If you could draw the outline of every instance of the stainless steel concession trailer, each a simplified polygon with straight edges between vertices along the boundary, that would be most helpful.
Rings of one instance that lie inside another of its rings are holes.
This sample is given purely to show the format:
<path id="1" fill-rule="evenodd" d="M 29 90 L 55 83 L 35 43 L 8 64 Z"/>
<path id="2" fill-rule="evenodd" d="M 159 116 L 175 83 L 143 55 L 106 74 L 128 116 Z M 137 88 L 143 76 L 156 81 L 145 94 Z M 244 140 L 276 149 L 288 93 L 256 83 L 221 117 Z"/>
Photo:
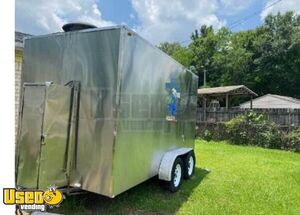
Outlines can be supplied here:
<path id="1" fill-rule="evenodd" d="M 16 150 L 16 187 L 44 189 L 52 185 L 62 188 L 75 188 L 113 197 L 156 175 L 167 184 L 171 191 L 177 191 L 183 178 L 189 178 L 194 174 L 195 159 L 193 150 L 194 146 L 196 110 L 197 100 L 197 77 L 170 57 L 124 26 L 77 30 L 27 38 L 25 42 L 22 78 L 22 95 L 20 99 L 19 123 Z"/>

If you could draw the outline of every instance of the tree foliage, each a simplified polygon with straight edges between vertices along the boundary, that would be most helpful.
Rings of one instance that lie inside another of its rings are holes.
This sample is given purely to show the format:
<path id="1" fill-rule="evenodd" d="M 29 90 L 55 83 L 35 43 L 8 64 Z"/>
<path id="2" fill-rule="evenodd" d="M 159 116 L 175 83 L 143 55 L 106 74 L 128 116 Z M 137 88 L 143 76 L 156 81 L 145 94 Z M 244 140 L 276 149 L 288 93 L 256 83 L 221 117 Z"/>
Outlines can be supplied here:
<path id="1" fill-rule="evenodd" d="M 164 42 L 159 45 L 159 48 L 166 53 L 172 57 L 183 65 L 187 67 L 191 65 L 192 54 L 190 49 L 186 47 L 182 47 L 179 43 L 172 43 Z"/>
<path id="2" fill-rule="evenodd" d="M 255 29 L 238 32 L 232 32 L 228 29 L 224 27 L 216 31 L 210 26 L 203 25 L 199 30 L 195 30 L 191 37 L 191 42 L 186 48 L 178 43 L 162 43 L 159 47 L 185 66 L 194 66 L 199 77 L 199 87 L 201 87 L 203 80 L 203 71 L 207 71 L 207 78 L 208 86 L 218 86 L 243 84 L 249 87 L 260 95 L 268 93 L 278 94 L 300 98 L 300 16 L 290 12 L 284 14 L 270 15 L 266 17 L 263 24 Z"/>

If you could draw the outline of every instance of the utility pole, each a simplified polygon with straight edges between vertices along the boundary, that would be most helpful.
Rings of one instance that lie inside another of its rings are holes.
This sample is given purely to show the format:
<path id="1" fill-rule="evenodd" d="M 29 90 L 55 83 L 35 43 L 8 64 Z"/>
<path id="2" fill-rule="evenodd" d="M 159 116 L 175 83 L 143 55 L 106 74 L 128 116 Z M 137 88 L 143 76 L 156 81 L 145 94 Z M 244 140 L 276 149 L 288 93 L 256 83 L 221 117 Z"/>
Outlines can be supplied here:
<path id="1" fill-rule="evenodd" d="M 206 69 L 204 67 L 204 80 L 203 78 L 204 82 L 203 80 L 203 86 L 206 87 Z"/>
<path id="2" fill-rule="evenodd" d="M 203 69 L 204 74 L 202 75 L 204 75 L 203 78 L 203 87 L 206 87 L 207 81 L 206 80 L 207 76 L 206 78 L 207 74 L 207 69 L 206 69 L 209 64 L 209 63 L 210 62 L 208 58 L 205 62 L 205 64 L 201 66 Z"/>

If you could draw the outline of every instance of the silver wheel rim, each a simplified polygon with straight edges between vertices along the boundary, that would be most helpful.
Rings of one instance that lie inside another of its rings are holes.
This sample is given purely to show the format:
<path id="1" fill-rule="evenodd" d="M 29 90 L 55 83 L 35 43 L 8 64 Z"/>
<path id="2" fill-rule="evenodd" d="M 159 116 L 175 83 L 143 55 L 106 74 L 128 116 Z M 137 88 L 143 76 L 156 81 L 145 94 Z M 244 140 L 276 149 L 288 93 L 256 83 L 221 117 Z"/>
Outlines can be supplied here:
<path id="1" fill-rule="evenodd" d="M 174 182 L 173 182 L 175 187 L 178 187 L 180 183 L 182 174 L 182 169 L 180 164 L 177 164 L 175 168 L 174 177 Z"/>
<path id="2" fill-rule="evenodd" d="M 194 158 L 191 156 L 190 155 L 188 162 L 188 175 L 191 176 L 193 172 L 194 162 Z"/>

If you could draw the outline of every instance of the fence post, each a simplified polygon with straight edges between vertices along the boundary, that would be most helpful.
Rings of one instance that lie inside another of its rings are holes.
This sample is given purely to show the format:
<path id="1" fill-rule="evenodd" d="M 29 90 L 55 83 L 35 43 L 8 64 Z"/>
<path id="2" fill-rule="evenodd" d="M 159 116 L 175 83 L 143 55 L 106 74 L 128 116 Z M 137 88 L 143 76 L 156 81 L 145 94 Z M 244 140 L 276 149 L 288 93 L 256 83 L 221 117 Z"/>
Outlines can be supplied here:
<path id="1" fill-rule="evenodd" d="M 203 100 L 203 108 L 204 116 L 203 114 L 204 118 L 205 123 L 206 121 L 206 104 L 207 106 L 206 101 L 207 103 L 206 98 L 204 95 Z"/>
<path id="2" fill-rule="evenodd" d="M 226 95 L 226 111 L 228 111 L 229 103 L 229 97 L 227 93 Z"/>

